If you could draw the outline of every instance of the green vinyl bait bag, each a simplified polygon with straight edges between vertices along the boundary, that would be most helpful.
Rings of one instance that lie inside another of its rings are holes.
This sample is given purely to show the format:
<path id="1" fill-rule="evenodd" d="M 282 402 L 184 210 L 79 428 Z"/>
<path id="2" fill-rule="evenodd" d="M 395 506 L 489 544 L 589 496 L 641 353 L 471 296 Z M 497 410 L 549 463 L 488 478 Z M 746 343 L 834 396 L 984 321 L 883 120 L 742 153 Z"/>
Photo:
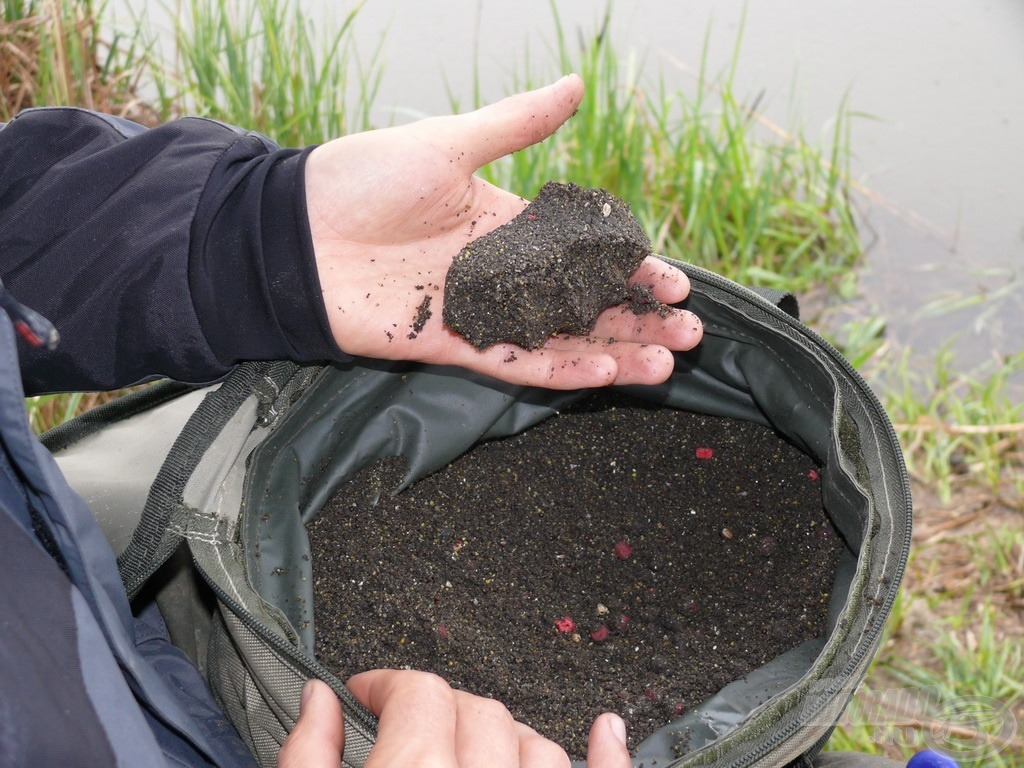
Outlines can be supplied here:
<path id="1" fill-rule="evenodd" d="M 175 643 L 197 664 L 260 764 L 270 767 L 298 714 L 301 686 L 310 676 L 326 680 L 342 699 L 346 717 L 345 767 L 362 767 L 375 738 L 376 720 L 345 690 L 342 680 L 359 669 L 329 669 L 315 656 L 318 609 L 313 597 L 314 563 L 307 527 L 356 476 L 383 459 L 401 459 L 401 482 L 380 492 L 387 497 L 442 469 L 480 445 L 529 430 L 589 394 L 517 387 L 451 368 L 362 360 L 333 367 L 302 367 L 287 363 L 244 364 L 216 386 L 200 389 L 166 383 L 108 405 L 48 433 L 43 439 L 76 490 L 84 496 L 112 543 L 129 596 L 155 595 Z M 822 633 L 799 641 L 686 710 L 667 714 L 664 724 L 635 746 L 634 763 L 648 767 L 805 766 L 821 749 L 873 660 L 909 554 L 912 511 L 908 478 L 894 431 L 876 397 L 844 357 L 796 319 L 792 297 L 755 292 L 699 268 L 680 265 L 691 279 L 692 293 L 683 305 L 704 320 L 704 337 L 698 348 L 678 355 L 672 378 L 660 386 L 622 388 L 629 397 L 652 406 L 767 426 L 818 469 L 822 509 L 841 540 Z M 356 509 L 354 520 L 373 511 Z"/>

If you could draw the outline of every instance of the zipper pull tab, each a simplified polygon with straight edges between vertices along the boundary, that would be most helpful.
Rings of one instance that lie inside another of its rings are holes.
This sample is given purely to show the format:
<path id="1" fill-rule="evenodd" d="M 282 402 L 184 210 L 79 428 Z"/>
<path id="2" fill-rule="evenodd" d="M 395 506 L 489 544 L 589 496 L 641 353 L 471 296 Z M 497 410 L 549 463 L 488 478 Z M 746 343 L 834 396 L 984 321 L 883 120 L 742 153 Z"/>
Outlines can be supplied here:
<path id="1" fill-rule="evenodd" d="M 43 347 L 52 351 L 57 345 L 59 341 L 59 334 L 50 321 L 30 308 L 17 301 L 8 291 L 0 279 L 0 307 L 8 314 L 15 329 L 27 343 L 34 347 Z"/>

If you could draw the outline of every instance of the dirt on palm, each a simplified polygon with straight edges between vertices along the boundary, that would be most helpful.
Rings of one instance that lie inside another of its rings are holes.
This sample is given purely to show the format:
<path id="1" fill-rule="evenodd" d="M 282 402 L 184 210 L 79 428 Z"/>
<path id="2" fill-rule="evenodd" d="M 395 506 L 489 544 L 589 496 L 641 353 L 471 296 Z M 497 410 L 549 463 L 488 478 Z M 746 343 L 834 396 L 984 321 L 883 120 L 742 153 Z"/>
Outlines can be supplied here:
<path id="1" fill-rule="evenodd" d="M 485 443 L 394 497 L 404 469 L 399 459 L 380 460 L 344 486 L 309 529 L 313 557 L 317 656 L 342 676 L 374 667 L 406 667 L 437 672 L 458 688 L 502 700 L 516 717 L 564 746 L 576 759 L 584 755 L 589 725 L 601 711 L 618 711 L 630 727 L 631 746 L 699 702 L 788 649 L 824 631 L 830 590 L 842 544 L 822 509 L 818 466 L 765 426 L 642 404 L 616 393 L 600 393 L 516 436 Z"/>

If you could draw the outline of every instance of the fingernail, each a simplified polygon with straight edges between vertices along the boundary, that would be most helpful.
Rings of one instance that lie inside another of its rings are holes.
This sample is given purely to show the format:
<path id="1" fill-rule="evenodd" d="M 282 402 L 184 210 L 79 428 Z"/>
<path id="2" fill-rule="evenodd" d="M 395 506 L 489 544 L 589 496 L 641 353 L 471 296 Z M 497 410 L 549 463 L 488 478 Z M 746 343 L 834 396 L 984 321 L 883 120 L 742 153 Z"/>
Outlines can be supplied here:
<path id="1" fill-rule="evenodd" d="M 621 717 L 612 714 L 610 718 L 610 727 L 617 740 L 625 747 L 627 740 L 626 727 L 624 722 Z"/>
<path id="2" fill-rule="evenodd" d="M 309 679 L 304 684 L 301 692 L 300 705 L 300 712 L 305 709 L 306 706 L 313 693 L 314 687 L 315 686 L 314 679 Z"/>

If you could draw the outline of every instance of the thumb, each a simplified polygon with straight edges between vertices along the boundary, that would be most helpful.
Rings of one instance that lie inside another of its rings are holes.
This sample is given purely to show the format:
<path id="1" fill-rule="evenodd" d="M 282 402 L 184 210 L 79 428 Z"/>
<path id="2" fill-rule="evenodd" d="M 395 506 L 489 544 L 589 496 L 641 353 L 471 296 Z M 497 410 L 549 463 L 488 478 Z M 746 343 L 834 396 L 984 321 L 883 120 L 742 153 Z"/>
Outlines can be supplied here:
<path id="1" fill-rule="evenodd" d="M 584 86 L 578 75 L 571 74 L 546 87 L 514 95 L 470 113 L 449 118 L 461 138 L 462 161 L 470 165 L 470 173 L 490 162 L 539 142 L 551 135 L 574 114 L 583 98 Z"/>
<path id="2" fill-rule="evenodd" d="M 604 713 L 597 718 L 591 728 L 588 743 L 587 768 L 631 768 L 632 764 L 626 742 L 626 727 L 621 717 L 612 713 Z"/>
<path id="3" fill-rule="evenodd" d="M 278 768 L 336 768 L 340 767 L 344 741 L 343 714 L 339 700 L 332 689 L 325 683 L 312 678 L 303 686 L 299 717 L 279 752 L 277 762 Z"/>

